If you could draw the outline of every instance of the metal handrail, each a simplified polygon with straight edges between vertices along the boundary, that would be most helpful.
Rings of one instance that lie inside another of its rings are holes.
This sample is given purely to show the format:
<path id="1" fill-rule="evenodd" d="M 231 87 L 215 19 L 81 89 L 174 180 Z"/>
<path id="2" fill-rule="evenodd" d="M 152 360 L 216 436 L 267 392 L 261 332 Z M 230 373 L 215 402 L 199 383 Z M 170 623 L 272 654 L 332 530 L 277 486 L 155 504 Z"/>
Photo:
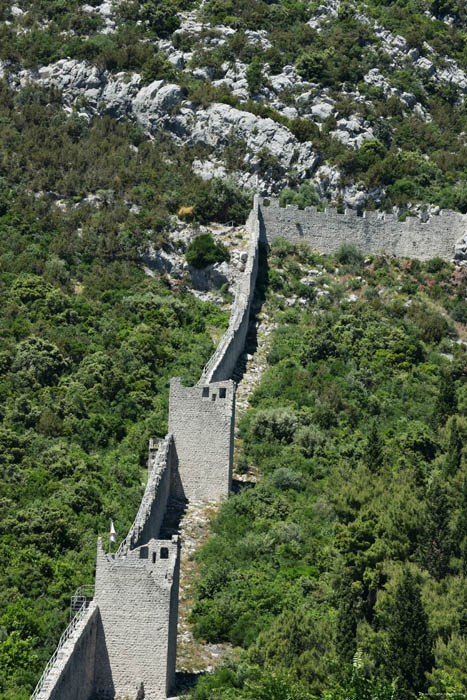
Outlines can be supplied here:
<path id="1" fill-rule="evenodd" d="M 70 621 L 71 621 L 75 613 L 80 610 L 83 604 L 87 602 L 88 604 L 94 596 L 94 584 L 85 584 L 77 589 L 71 598 L 70 607 Z"/>
<path id="2" fill-rule="evenodd" d="M 35 700 L 43 689 L 45 685 L 50 672 L 62 648 L 71 636 L 80 622 L 84 617 L 91 601 L 87 596 L 86 599 L 61 636 L 55 651 L 49 660 L 29 700 Z"/>

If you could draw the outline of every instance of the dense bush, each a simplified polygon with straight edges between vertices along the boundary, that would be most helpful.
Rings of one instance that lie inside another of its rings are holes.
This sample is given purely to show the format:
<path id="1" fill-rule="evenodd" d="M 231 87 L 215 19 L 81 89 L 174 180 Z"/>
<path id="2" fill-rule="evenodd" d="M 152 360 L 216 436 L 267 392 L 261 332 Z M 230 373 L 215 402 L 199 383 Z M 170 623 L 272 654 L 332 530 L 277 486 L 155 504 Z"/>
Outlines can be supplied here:
<path id="1" fill-rule="evenodd" d="M 444 314 L 466 285 L 466 275 L 456 276 L 448 263 L 367 259 L 347 245 L 332 257 L 315 256 L 305 247 L 278 241 L 271 249 L 268 278 L 283 296 L 294 294 L 296 282 L 310 266 L 322 271 L 329 298 L 297 308 L 269 289 L 269 310 L 276 309 L 274 320 L 278 322 L 268 359 L 270 366 L 250 400 L 251 406 L 240 424 L 240 463 L 262 475 L 255 487 L 240 492 L 223 505 L 213 525 L 214 534 L 197 556 L 201 571 L 192 619 L 196 633 L 212 642 L 227 641 L 245 648 L 241 663 L 230 667 L 228 678 L 216 673 L 207 683 L 221 699 L 261 697 L 261 679 L 277 677 L 285 686 L 264 697 L 339 698 L 407 698 L 418 692 L 461 692 L 467 679 L 457 660 L 467 653 L 466 631 L 459 615 L 465 603 L 467 466 L 461 435 L 467 436 L 465 391 L 466 350 L 452 342 L 453 328 Z M 333 292 L 338 283 L 353 288 L 347 276 L 357 273 L 367 291 L 352 303 Z M 417 286 L 410 300 L 398 290 L 416 279 Z M 452 361 L 439 355 L 449 345 Z M 339 282 L 331 280 L 338 264 Z M 449 617 L 439 611 L 453 609 Z"/>
<path id="2" fill-rule="evenodd" d="M 252 203 L 252 199 L 251 194 L 246 192 L 239 187 L 231 180 L 222 180 L 217 178 L 213 178 L 196 192 L 193 197 L 194 206 L 193 213 L 194 217 L 201 223 L 207 223 L 211 221 L 218 221 L 224 223 L 231 223 L 235 225 L 243 224 L 248 216 Z"/>
<path id="3" fill-rule="evenodd" d="M 192 266 L 200 269 L 214 263 L 229 260 L 229 254 L 227 248 L 219 241 L 215 241 L 211 233 L 198 235 L 189 245 L 186 252 L 186 260 Z"/>
<path id="4" fill-rule="evenodd" d="M 317 206 L 318 208 L 322 208 L 321 201 L 312 184 L 308 183 L 303 183 L 299 188 L 297 192 L 294 191 L 289 188 L 284 188 L 281 193 L 279 200 L 280 207 L 284 207 L 289 204 L 294 205 L 301 209 L 312 206 Z"/>

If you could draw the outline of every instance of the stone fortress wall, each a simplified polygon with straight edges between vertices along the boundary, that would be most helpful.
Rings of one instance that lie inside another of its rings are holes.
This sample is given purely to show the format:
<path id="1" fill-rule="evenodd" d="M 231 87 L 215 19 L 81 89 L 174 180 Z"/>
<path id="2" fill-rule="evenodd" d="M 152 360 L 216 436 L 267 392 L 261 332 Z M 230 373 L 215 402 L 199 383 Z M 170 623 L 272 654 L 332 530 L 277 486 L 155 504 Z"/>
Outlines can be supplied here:
<path id="1" fill-rule="evenodd" d="M 90 605 L 84 604 L 62 637 L 62 643 L 52 658 L 31 700 L 89 700 L 94 696 L 108 699 L 123 695 L 135 700 L 160 700 L 168 695 L 173 687 L 175 675 L 180 543 L 177 536 L 169 540 L 160 540 L 160 532 L 169 499 L 172 495 L 192 501 L 217 500 L 227 495 L 231 485 L 235 405 L 235 383 L 230 379 L 239 356 L 243 350 L 248 329 L 250 310 L 257 275 L 260 240 L 269 243 L 281 236 L 293 242 L 306 242 L 321 252 L 334 252 L 343 242 L 352 242 L 364 252 L 389 254 L 427 259 L 436 256 L 453 259 L 456 241 L 465 236 L 466 217 L 454 212 L 443 212 L 424 223 L 412 217 L 402 224 L 393 217 L 370 212 L 360 218 L 354 211 L 339 215 L 334 209 L 320 213 L 313 206 L 302 211 L 292 206 L 281 209 L 276 199 L 267 204 L 256 196 L 247 224 L 250 237 L 248 261 L 235 295 L 229 326 L 195 387 L 184 387 L 177 377 L 170 382 L 169 433 L 156 449 L 151 441 L 148 461 L 149 477 L 141 505 L 130 530 L 115 554 L 105 554 L 99 539 L 97 555 L 95 596 Z"/>
<path id="2" fill-rule="evenodd" d="M 178 470 L 182 494 L 190 502 L 217 500 L 227 495 L 230 489 L 232 477 L 234 424 L 235 412 L 235 385 L 233 381 L 213 382 L 202 386 L 186 387 L 177 378 L 171 380 L 169 410 L 169 432 L 173 435 L 177 446 Z"/>
<path id="3" fill-rule="evenodd" d="M 321 212 L 315 207 L 309 207 L 302 210 L 292 205 L 281 208 L 277 199 L 266 200 L 260 199 L 259 204 L 259 215 L 262 238 L 270 244 L 275 238 L 282 237 L 294 243 L 306 242 L 321 253 L 331 253 L 336 251 L 342 243 L 353 243 L 365 253 L 384 253 L 402 257 L 409 257 L 426 260 L 437 256 L 451 261 L 455 256 L 456 244 L 467 233 L 467 216 L 452 211 L 440 211 L 438 215 L 430 216 L 425 223 L 418 217 L 408 217 L 401 223 L 394 215 L 373 211 L 363 212 L 363 216 L 358 216 L 356 211 L 347 209 L 343 215 L 331 208 Z"/>
<path id="4" fill-rule="evenodd" d="M 88 699 L 94 690 L 94 679 L 97 637 L 100 626 L 99 612 L 96 603 L 92 603 L 81 615 L 77 615 L 78 619 L 65 642 L 61 648 L 49 671 L 45 683 L 44 687 L 37 697 L 52 700 L 81 700 L 85 695 Z"/>
<path id="5" fill-rule="evenodd" d="M 237 288 L 228 328 L 218 344 L 217 348 L 203 370 L 199 384 L 206 384 L 211 382 L 227 380 L 231 377 L 238 358 L 244 347 L 248 329 L 250 310 L 258 269 L 258 246 L 260 237 L 259 214 L 259 198 L 255 196 L 253 206 L 246 223 L 246 230 L 249 235 L 248 257 L 244 271 Z"/>
<path id="6" fill-rule="evenodd" d="M 144 545 L 128 550 L 119 556 L 104 553 L 100 539 L 98 545 L 95 590 L 95 600 L 101 619 L 102 638 L 98 635 L 96 648 L 93 692 L 99 697 L 135 697 L 139 690 L 144 691 L 144 699 L 157 700 L 167 697 L 175 683 L 176 638 L 178 607 L 180 544 L 178 535 L 169 540 L 149 539 Z"/>
<path id="7" fill-rule="evenodd" d="M 140 506 L 134 521 L 127 535 L 120 545 L 117 554 L 122 557 L 129 551 L 159 536 L 167 505 L 170 495 L 175 495 L 177 480 L 176 474 L 177 468 L 177 455 L 173 437 L 169 434 L 159 444 L 156 451 L 151 440 L 148 459 L 148 479 Z"/>
<path id="8" fill-rule="evenodd" d="M 179 538 L 160 540 L 160 532 L 170 497 L 192 501 L 218 500 L 228 495 L 231 486 L 235 408 L 235 384 L 230 378 L 245 343 L 249 322 L 250 308 L 257 275 L 260 232 L 258 214 L 258 198 L 256 197 L 246 227 L 249 237 L 248 260 L 236 291 L 229 326 L 196 386 L 185 388 L 177 377 L 171 380 L 169 410 L 169 432 L 156 451 L 151 440 L 149 449 L 147 485 L 136 517 L 128 533 L 115 554 L 105 554 L 99 539 L 97 552 L 95 594 L 91 604 L 85 603 L 64 634 L 65 641 L 56 651 L 30 700 L 90 700 L 93 696 L 100 698 L 128 697 L 132 700 L 160 700 L 167 697 L 173 688 L 175 679 L 180 549 Z"/>

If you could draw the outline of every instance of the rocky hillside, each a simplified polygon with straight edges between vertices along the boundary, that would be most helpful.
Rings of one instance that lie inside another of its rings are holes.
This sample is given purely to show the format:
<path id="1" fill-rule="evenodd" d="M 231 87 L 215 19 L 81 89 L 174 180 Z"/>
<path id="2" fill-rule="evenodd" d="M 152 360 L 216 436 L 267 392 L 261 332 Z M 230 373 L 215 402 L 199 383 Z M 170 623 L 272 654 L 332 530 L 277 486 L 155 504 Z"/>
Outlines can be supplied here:
<path id="1" fill-rule="evenodd" d="M 203 179 L 230 176 L 245 189 L 259 188 L 263 194 L 284 192 L 284 201 L 329 202 L 354 208 L 404 206 L 419 202 L 467 210 L 467 186 L 463 175 L 466 151 L 464 97 L 467 90 L 464 5 L 456 0 L 421 0 L 415 4 L 328 0 L 322 4 L 295 0 L 267 3 L 262 0 L 206 0 L 198 6 L 189 0 L 97 2 L 23 0 L 13 5 L 5 0 L 0 5 L 0 16 L 3 21 L 0 60 L 3 77 L 14 91 L 32 84 L 58 89 L 63 110 L 86 123 L 98 114 L 136 123 L 151 140 L 168 134 L 178 147 L 189 147 L 191 170 Z"/>

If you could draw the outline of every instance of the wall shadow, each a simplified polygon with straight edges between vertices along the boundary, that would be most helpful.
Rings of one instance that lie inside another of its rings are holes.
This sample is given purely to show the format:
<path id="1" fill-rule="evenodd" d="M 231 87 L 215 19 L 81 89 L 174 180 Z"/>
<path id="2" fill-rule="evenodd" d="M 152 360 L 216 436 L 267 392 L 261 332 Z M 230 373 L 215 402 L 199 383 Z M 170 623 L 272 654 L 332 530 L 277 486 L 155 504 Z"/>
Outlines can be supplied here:
<path id="1" fill-rule="evenodd" d="M 181 521 L 187 509 L 188 502 L 187 499 L 174 496 L 170 496 L 168 501 L 164 518 L 160 529 L 159 538 L 163 540 L 167 539 L 170 540 L 173 535 L 179 535 Z"/>
<path id="2" fill-rule="evenodd" d="M 244 481 L 234 478 L 232 478 L 231 492 L 236 495 L 247 489 L 255 488 L 257 482 L 251 481 Z"/>
<path id="3" fill-rule="evenodd" d="M 112 677 L 112 672 L 106 644 L 105 633 L 100 613 L 98 610 L 97 623 L 96 644 L 95 655 L 94 678 L 94 685 L 92 694 L 89 700 L 112 700 L 115 696 L 115 688 Z"/>
<path id="4" fill-rule="evenodd" d="M 196 673 L 180 672 L 176 672 L 175 685 L 173 692 L 171 696 L 175 698 L 183 694 L 191 689 L 195 686 L 198 679 L 206 674 L 206 672 L 202 671 Z"/>
<path id="5" fill-rule="evenodd" d="M 265 301 L 265 297 L 269 279 L 268 250 L 268 245 L 260 240 L 258 252 L 258 272 L 252 301 L 250 309 L 250 313 L 248 329 L 244 349 L 238 359 L 232 374 L 232 378 L 236 383 L 240 382 L 246 370 L 246 354 L 254 354 L 257 350 L 258 346 L 257 329 L 257 318 Z"/>

